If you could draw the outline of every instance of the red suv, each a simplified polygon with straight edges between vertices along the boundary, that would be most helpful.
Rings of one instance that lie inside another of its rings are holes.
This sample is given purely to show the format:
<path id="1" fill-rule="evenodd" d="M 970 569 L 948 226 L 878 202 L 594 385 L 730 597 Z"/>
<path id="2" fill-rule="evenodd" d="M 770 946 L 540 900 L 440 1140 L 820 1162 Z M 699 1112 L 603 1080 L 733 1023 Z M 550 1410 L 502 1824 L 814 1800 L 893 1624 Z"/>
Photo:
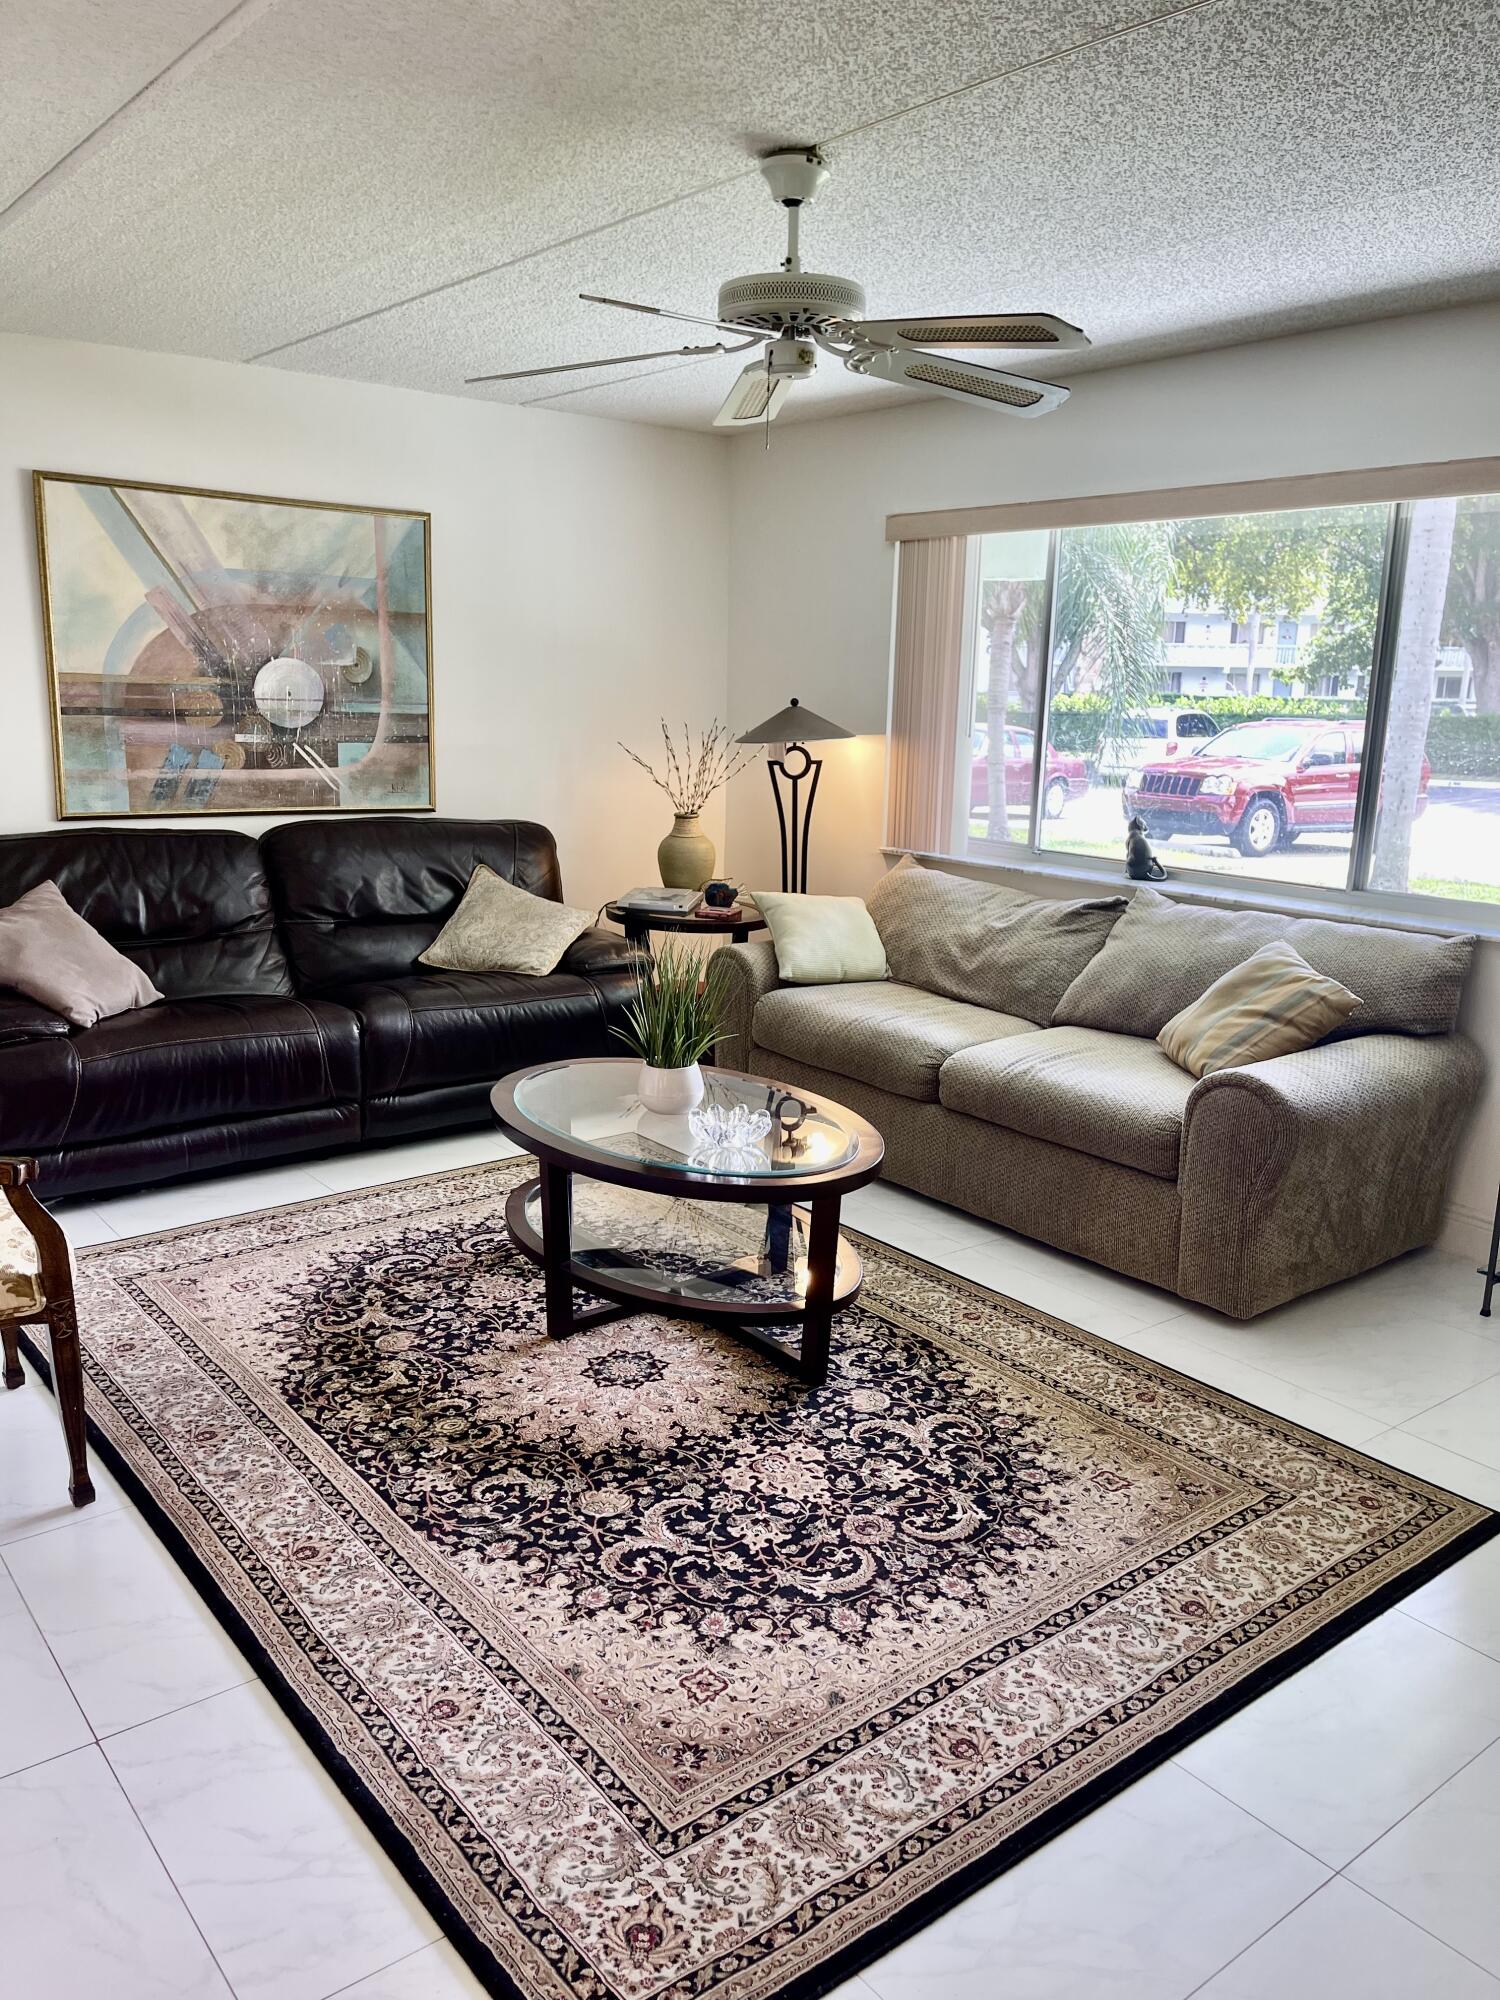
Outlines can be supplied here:
<path id="1" fill-rule="evenodd" d="M 1049 743 L 1046 747 L 1046 766 L 1043 795 L 1044 815 L 1050 819 L 1059 816 L 1070 798 L 1080 796 L 1089 790 L 1088 765 L 1081 756 L 1060 752 Z M 1005 739 L 1006 797 L 1008 806 L 1030 807 L 1034 761 L 1034 732 L 1028 728 L 1006 726 Z M 973 730 L 970 790 L 970 812 L 981 813 L 988 808 L 988 730 L 983 724 Z"/>
<path id="2" fill-rule="evenodd" d="M 1259 859 L 1312 830 L 1349 832 L 1353 829 L 1364 731 L 1362 720 L 1272 718 L 1229 726 L 1187 759 L 1146 763 L 1127 774 L 1123 796 L 1125 816 L 1141 815 L 1150 836 L 1164 839 L 1176 834 L 1227 837 L 1243 855 Z M 1431 768 L 1423 757 L 1418 811 L 1425 809 Z"/>

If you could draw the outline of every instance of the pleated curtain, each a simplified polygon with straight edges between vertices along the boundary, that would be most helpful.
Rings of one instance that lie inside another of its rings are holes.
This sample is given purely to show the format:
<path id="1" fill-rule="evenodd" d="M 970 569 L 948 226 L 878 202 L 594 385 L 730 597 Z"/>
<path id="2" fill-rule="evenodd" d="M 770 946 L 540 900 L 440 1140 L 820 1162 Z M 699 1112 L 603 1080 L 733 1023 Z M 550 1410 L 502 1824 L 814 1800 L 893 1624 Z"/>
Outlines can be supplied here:
<path id="1" fill-rule="evenodd" d="M 952 845 L 958 711 L 964 619 L 967 542 L 963 536 L 901 542 L 899 551 L 895 652 L 889 746 L 888 843 L 893 847 L 941 855 Z"/>

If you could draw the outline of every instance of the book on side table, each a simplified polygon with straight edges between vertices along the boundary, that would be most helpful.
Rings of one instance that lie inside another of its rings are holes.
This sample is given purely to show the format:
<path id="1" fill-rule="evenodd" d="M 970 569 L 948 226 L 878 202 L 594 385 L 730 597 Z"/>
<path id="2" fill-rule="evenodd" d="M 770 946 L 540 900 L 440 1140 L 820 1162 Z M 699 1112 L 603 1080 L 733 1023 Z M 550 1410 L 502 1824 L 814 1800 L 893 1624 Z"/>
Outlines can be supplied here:
<path id="1" fill-rule="evenodd" d="M 626 910 L 685 916 L 695 913 L 702 900 L 702 890 L 646 886 L 633 889 L 614 899 L 616 907 Z"/>

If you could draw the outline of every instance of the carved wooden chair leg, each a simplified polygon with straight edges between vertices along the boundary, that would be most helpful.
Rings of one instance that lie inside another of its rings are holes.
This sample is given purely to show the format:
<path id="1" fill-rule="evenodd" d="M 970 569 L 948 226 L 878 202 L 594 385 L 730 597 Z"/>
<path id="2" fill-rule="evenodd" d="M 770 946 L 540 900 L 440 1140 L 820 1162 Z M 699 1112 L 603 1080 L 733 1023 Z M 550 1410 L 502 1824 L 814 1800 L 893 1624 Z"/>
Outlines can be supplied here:
<path id="1" fill-rule="evenodd" d="M 96 1498 L 87 1463 L 83 1376 L 70 1254 L 63 1229 L 37 1199 L 30 1184 L 37 1170 L 32 1160 L 0 1157 L 0 1196 L 30 1238 L 39 1268 L 34 1277 L 22 1275 L 9 1287 L 9 1314 L 0 1324 L 4 1347 L 6 1387 L 16 1387 L 21 1382 L 17 1336 L 20 1325 L 48 1325 L 51 1335 L 53 1385 L 70 1460 L 70 1493 L 76 1507 L 86 1505 Z"/>
<path id="2" fill-rule="evenodd" d="M 70 1459 L 70 1494 L 75 1507 L 87 1505 L 96 1498 L 87 1462 L 83 1378 L 75 1308 L 71 1296 L 64 1300 L 49 1303 L 53 1381 Z"/>

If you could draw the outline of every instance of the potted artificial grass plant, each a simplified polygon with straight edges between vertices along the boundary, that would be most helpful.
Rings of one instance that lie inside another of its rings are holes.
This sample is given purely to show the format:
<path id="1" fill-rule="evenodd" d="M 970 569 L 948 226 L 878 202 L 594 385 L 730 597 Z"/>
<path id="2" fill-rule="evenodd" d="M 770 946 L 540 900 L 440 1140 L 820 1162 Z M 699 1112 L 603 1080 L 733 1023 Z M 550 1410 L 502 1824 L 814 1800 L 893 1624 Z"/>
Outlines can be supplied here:
<path id="1" fill-rule="evenodd" d="M 637 997 L 626 1010 L 624 1026 L 612 1030 L 641 1058 L 638 1091 L 643 1107 L 657 1113 L 685 1113 L 697 1105 L 705 1092 L 700 1061 L 725 1035 L 718 1027 L 711 979 L 700 977 L 700 964 L 696 956 L 663 947 L 643 978 Z"/>

